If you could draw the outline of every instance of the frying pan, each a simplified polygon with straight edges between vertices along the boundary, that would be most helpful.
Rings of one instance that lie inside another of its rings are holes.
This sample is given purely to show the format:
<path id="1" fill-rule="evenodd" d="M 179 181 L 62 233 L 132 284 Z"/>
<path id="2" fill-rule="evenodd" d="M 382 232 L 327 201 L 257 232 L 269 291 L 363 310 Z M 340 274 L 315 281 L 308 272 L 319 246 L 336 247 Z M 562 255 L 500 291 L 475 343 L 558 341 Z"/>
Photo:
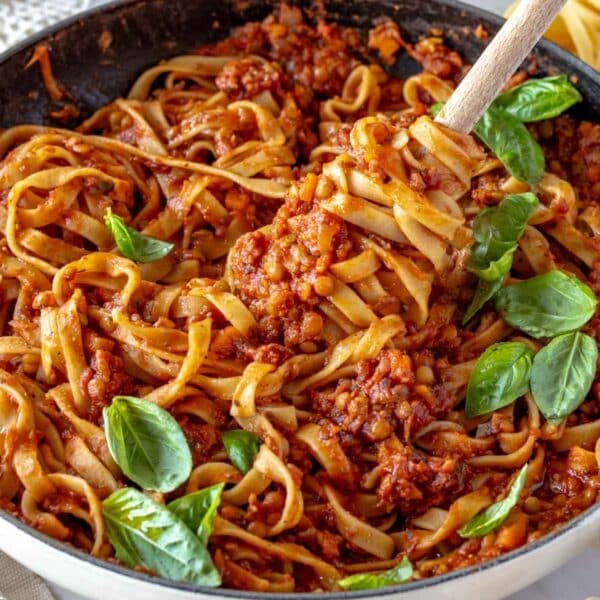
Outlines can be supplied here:
<path id="1" fill-rule="evenodd" d="M 276 5 L 278 0 L 204 0 L 200 2 L 185 0 L 135 0 L 106 5 L 73 18 L 36 35 L 0 57 L 0 126 L 5 127 L 23 123 L 53 124 L 48 115 L 51 107 L 43 88 L 38 68 L 25 69 L 34 45 L 41 41 L 48 42 L 55 76 L 77 101 L 83 117 L 126 92 L 139 73 L 161 60 L 224 37 L 232 28 L 250 20 L 262 20 Z M 256 600 L 266 596 L 296 600 L 315 600 L 312 594 L 262 594 L 221 589 L 210 589 L 148 576 L 92 557 L 32 529 L 7 513 L 0 511 L 0 549 L 52 582 L 96 600 L 152 600 L 158 598 L 169 600 L 240 598 Z M 371 591 L 329 594 L 331 599 L 377 597 L 388 599 L 416 600 L 476 598 L 482 600 L 495 600 L 519 590 L 551 572 L 591 544 L 600 542 L 600 503 L 538 541 L 484 563 L 437 577 Z M 452 0 L 325 0 L 318 9 L 324 18 L 367 32 L 376 17 L 388 16 L 397 22 L 410 42 L 429 34 L 432 27 L 443 29 L 448 44 L 473 63 L 485 44 L 472 31 L 480 23 L 493 34 L 502 23 L 502 18 Z M 542 41 L 528 60 L 535 61 L 541 74 L 565 73 L 576 77 L 585 101 L 572 110 L 575 117 L 600 121 L 600 74 L 549 42 Z M 390 68 L 396 76 L 405 77 L 420 70 L 417 64 L 403 56 Z M 107 50 L 101 51 L 101 37 L 113 39 Z M 291 1 L 304 7 L 310 3 Z"/>

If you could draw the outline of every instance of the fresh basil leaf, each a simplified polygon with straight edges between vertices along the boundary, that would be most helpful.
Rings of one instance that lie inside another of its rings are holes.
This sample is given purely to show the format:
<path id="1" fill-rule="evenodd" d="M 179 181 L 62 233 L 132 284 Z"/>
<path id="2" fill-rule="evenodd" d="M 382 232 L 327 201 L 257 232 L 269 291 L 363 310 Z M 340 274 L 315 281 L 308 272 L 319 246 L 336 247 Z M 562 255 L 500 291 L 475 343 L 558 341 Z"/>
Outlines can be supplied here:
<path id="1" fill-rule="evenodd" d="M 258 437 L 242 429 L 223 432 L 223 441 L 225 449 L 232 464 L 241 472 L 245 475 L 252 467 L 256 456 L 260 447 L 260 441 Z"/>
<path id="2" fill-rule="evenodd" d="M 569 81 L 565 74 L 556 76 L 529 80 L 498 96 L 492 106 L 504 110 L 523 122 L 533 122 L 553 118 L 559 115 L 576 103 L 582 101 L 582 96 L 578 91 Z"/>
<path id="3" fill-rule="evenodd" d="M 518 240 L 523 233 L 529 219 L 539 204 L 537 197 L 530 193 L 507 195 L 496 207 L 492 207 L 482 210 L 474 220 L 473 225 L 474 242 L 469 259 L 468 268 L 480 277 L 475 295 L 463 318 L 463 324 L 467 323 L 500 288 L 512 265 L 513 254 L 517 247 Z"/>
<path id="4" fill-rule="evenodd" d="M 168 412 L 149 401 L 127 396 L 116 396 L 109 407 L 104 408 L 105 433 L 111 455 L 127 477 L 144 489 L 167 493 L 175 489 L 189 477 L 192 467 L 191 453 L 185 437 L 178 423 Z"/>
<path id="5" fill-rule="evenodd" d="M 503 288 L 495 295 L 495 306 L 507 323 L 536 338 L 551 337 L 580 328 L 592 317 L 596 309 L 597 300 L 592 290 L 576 278 L 557 270 L 546 273 Z"/>
<path id="6" fill-rule="evenodd" d="M 523 124 L 511 114 L 492 105 L 484 114 L 473 130 L 504 165 L 509 172 L 517 179 L 535 186 L 544 175 L 545 167 L 545 160 L 543 150 Z"/>
<path id="7" fill-rule="evenodd" d="M 438 102 L 429 107 L 429 111 L 431 115 L 435 118 L 438 115 L 445 103 L 443 102 Z"/>
<path id="8" fill-rule="evenodd" d="M 474 130 L 477 135 L 500 160 L 514 177 L 535 186 L 544 174 L 545 162 L 543 151 L 523 123 L 543 120 L 557 116 L 582 99 L 577 89 L 570 83 L 565 75 L 530 80 L 498 96 L 477 124 Z M 434 118 L 438 115 L 444 104 L 440 102 L 430 107 L 429 112 Z"/>
<path id="9" fill-rule="evenodd" d="M 514 177 L 535 186 L 544 175 L 545 167 L 545 159 L 543 150 L 520 120 L 508 112 L 492 104 L 484 114 L 474 128 L 474 132 L 497 157 Z M 429 108 L 430 113 L 434 118 L 439 114 L 444 103 L 439 102 Z"/>
<path id="10" fill-rule="evenodd" d="M 513 260 L 513 254 L 516 249 L 516 243 L 514 246 L 506 251 L 502 256 L 497 259 L 487 260 L 485 265 L 483 264 L 477 264 L 479 258 L 475 255 L 472 255 L 472 263 L 469 269 L 473 272 L 481 279 L 488 281 L 493 281 L 504 278 L 511 268 Z"/>
<path id="11" fill-rule="evenodd" d="M 162 241 L 142 234 L 136 230 L 127 226 L 121 217 L 114 215 L 110 208 L 105 215 L 105 224 L 113 236 L 120 252 L 127 258 L 144 263 L 155 261 L 161 259 L 170 253 L 174 246 L 174 244 Z"/>
<path id="12" fill-rule="evenodd" d="M 473 235 L 475 240 L 482 244 L 488 244 L 492 242 L 503 243 L 514 243 L 521 237 L 530 218 L 539 204 L 537 197 L 529 192 L 524 193 L 506 195 L 497 206 L 484 209 L 478 214 L 473 223 Z M 504 247 L 497 249 L 496 255 L 504 253 Z"/>
<path id="13" fill-rule="evenodd" d="M 469 258 L 468 268 L 476 274 L 487 269 L 492 261 L 499 263 L 506 256 L 510 256 L 510 263 L 512 263 L 512 254 L 516 248 L 516 241 L 503 241 L 492 238 L 484 241 L 475 241 L 471 248 L 471 252 Z M 496 210 L 494 209 L 484 209 L 481 213 L 485 213 L 489 210 Z M 474 229 L 478 226 L 474 221 Z M 493 276 L 490 281 L 497 278 Z M 509 272 L 505 270 L 504 274 Z"/>
<path id="14" fill-rule="evenodd" d="M 141 492 L 132 488 L 123 488 L 116 491 L 103 501 L 103 514 L 108 537 L 115 550 L 116 558 L 130 567 L 141 566 L 151 570 L 159 575 L 175 581 L 186 581 L 210 587 L 220 586 L 221 580 L 220 575 L 213 563 L 206 547 L 188 527 L 185 523 L 164 506 L 156 502 Z"/>
<path id="15" fill-rule="evenodd" d="M 531 374 L 531 387 L 534 400 L 545 418 L 553 424 L 558 423 L 577 409 L 585 399 L 592 385 L 596 371 L 598 352 L 597 344 L 593 338 L 580 332 L 573 332 L 556 337 L 536 354 Z"/>
<path id="16" fill-rule="evenodd" d="M 479 281 L 473 298 L 463 317 L 462 324 L 464 325 L 468 323 L 475 315 L 496 293 L 502 286 L 504 277 L 492 281 L 488 281 L 481 279 Z"/>
<path id="17" fill-rule="evenodd" d="M 514 481 L 507 496 L 502 500 L 491 505 L 482 513 L 472 518 L 458 530 L 458 534 L 462 537 L 467 538 L 474 538 L 484 536 L 498 528 L 506 519 L 512 509 L 517 503 L 524 487 L 526 478 L 528 465 L 525 464 Z"/>
<path id="18" fill-rule="evenodd" d="M 355 574 L 338 581 L 337 585 L 345 590 L 359 590 L 376 589 L 387 586 L 397 584 L 404 583 L 410 580 L 413 574 L 413 568 L 409 559 L 405 556 L 399 564 L 388 570 L 378 573 Z"/>
<path id="19" fill-rule="evenodd" d="M 501 342 L 488 347 L 477 361 L 469 379 L 467 388 L 465 412 L 468 417 L 472 417 L 492 412 L 510 404 L 529 390 L 529 383 L 534 353 L 527 344 L 520 342 Z"/>
<path id="20" fill-rule="evenodd" d="M 528 221 L 540 202 L 533 193 L 507 195 L 496 207 L 486 208 L 479 213 L 473 222 L 473 231 L 474 243 L 472 247 L 468 268 L 481 278 L 490 281 L 503 277 L 508 273 L 512 265 L 512 255 L 516 248 L 519 239 L 523 233 Z"/>
<path id="21" fill-rule="evenodd" d="M 224 483 L 220 483 L 204 489 L 183 496 L 169 503 L 166 507 L 182 520 L 191 530 L 195 531 L 201 542 L 206 545 L 213 530 L 215 517 L 220 504 Z"/>

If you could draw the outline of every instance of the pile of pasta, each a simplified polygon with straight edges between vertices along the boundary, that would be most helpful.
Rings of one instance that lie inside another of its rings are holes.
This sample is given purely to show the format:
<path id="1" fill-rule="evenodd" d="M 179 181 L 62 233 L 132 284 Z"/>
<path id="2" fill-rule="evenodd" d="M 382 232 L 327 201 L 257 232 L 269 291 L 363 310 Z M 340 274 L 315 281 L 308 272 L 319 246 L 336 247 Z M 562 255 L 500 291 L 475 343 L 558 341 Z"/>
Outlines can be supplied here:
<path id="1" fill-rule="evenodd" d="M 304 111 L 292 95 L 265 90 L 234 101 L 214 84 L 224 69 L 242 61 L 266 70 L 264 56 L 193 55 L 172 58 L 142 74 L 126 97 L 103 107 L 74 130 L 24 124 L 0 133 L 0 220 L 3 235 L 0 245 L 0 505 L 40 531 L 102 558 L 113 556 L 102 513 L 102 501 L 127 482 L 107 446 L 102 411 L 116 395 L 137 396 L 166 410 L 179 422 L 192 450 L 193 470 L 187 482 L 171 494 L 151 493 L 158 504 L 221 482 L 226 484 L 208 547 L 225 586 L 273 592 L 333 589 L 341 576 L 388 569 L 405 555 L 413 562 L 416 578 L 436 575 L 485 560 L 534 540 L 591 506 L 598 499 L 600 421 L 595 387 L 581 408 L 559 425 L 547 424 L 529 394 L 492 414 L 468 419 L 463 406 L 466 384 L 479 355 L 500 340 L 523 340 L 535 349 L 540 343 L 516 331 L 489 308 L 465 327 L 459 322 L 475 288 L 466 264 L 472 239 L 471 220 L 482 208 L 471 191 L 493 181 L 489 204 L 530 188 L 509 175 L 475 138 L 445 129 L 426 115 L 427 105 L 448 99 L 455 83 L 425 71 L 400 83 L 375 65 L 353 65 L 339 94 L 315 102 L 317 140 L 306 150 L 297 138 Z M 540 203 L 516 249 L 512 278 L 561 269 L 587 278 L 600 257 L 598 241 L 579 227 L 580 219 L 593 219 L 569 182 L 548 171 L 536 190 Z M 500 529 L 481 538 L 463 539 L 455 531 L 504 494 L 517 471 L 528 462 L 525 495 Z M 139 263 L 120 255 L 104 220 L 108 209 L 142 234 L 175 244 L 172 253 L 152 262 Z M 241 428 L 258 437 L 261 445 L 250 470 L 244 475 L 230 462 L 221 442 L 222 432 Z M 393 104 L 385 90 L 400 90 Z"/>
<path id="2" fill-rule="evenodd" d="M 544 36 L 578 56 L 598 71 L 600 67 L 600 2 L 596 0 L 569 0 L 551 25 Z M 512 13 L 518 4 L 514 3 L 507 11 L 506 16 Z"/>

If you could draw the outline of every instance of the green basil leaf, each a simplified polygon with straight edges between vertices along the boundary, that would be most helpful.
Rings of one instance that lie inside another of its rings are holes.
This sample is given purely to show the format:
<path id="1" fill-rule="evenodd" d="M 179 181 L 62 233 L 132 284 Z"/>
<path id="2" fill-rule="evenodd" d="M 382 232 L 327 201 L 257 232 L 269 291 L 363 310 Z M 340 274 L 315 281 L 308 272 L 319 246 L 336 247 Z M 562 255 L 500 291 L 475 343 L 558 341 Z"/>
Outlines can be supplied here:
<path id="1" fill-rule="evenodd" d="M 168 412 L 149 401 L 127 396 L 116 396 L 109 407 L 104 409 L 105 433 L 111 455 L 127 477 L 144 489 L 159 491 L 164 493 L 172 491 L 180 485 L 189 477 L 192 467 L 191 453 L 186 439 L 178 423 Z"/>
<path id="2" fill-rule="evenodd" d="M 469 268 L 473 272 L 481 279 L 488 281 L 494 281 L 498 279 L 503 279 L 510 270 L 512 266 L 513 258 L 513 254 L 516 249 L 516 243 L 512 248 L 508 250 L 499 258 L 486 261 L 487 264 L 477 264 L 477 257 L 472 255 L 472 263 Z"/>
<path id="3" fill-rule="evenodd" d="M 429 111 L 431 115 L 435 118 L 438 115 L 445 103 L 443 102 L 438 102 L 429 107 Z"/>
<path id="4" fill-rule="evenodd" d="M 593 338 L 580 332 L 572 332 L 555 338 L 535 355 L 531 376 L 531 387 L 534 400 L 546 419 L 555 424 L 561 421 L 579 407 L 585 399 L 592 385 L 596 371 L 598 352 L 597 344 Z"/>
<path id="5" fill-rule="evenodd" d="M 397 584 L 404 583 L 410 580 L 413 574 L 413 568 L 409 559 L 405 556 L 399 564 L 388 570 L 378 573 L 355 574 L 338 581 L 337 585 L 345 590 L 359 590 L 376 589 L 387 586 Z"/>
<path id="6" fill-rule="evenodd" d="M 596 309 L 597 300 L 592 290 L 576 278 L 557 270 L 549 272 L 503 288 L 495 296 L 496 309 L 501 312 L 505 321 L 512 326 L 521 330 L 535 338 L 551 337 L 580 328 L 592 317 Z"/>
<path id="7" fill-rule="evenodd" d="M 505 111 L 491 106 L 484 114 L 473 130 L 497 157 L 514 177 L 533 186 L 537 184 L 544 174 L 545 168 L 545 160 L 543 150 L 523 124 L 516 117 Z"/>
<path id="8" fill-rule="evenodd" d="M 463 318 L 463 324 L 466 324 L 501 287 L 505 277 L 512 266 L 513 254 L 517 247 L 518 240 L 523 233 L 529 219 L 537 207 L 539 202 L 535 195 L 528 193 L 507 195 L 496 207 L 491 207 L 483 210 L 478 214 L 473 223 L 474 244 L 471 249 L 468 268 L 480 277 L 474 297 Z"/>
<path id="9" fill-rule="evenodd" d="M 484 209 L 478 214 L 473 223 L 473 235 L 475 240 L 481 244 L 488 244 L 493 241 L 511 243 L 516 242 L 522 235 L 529 219 L 539 204 L 537 197 L 529 192 L 524 193 L 506 195 L 497 206 Z"/>
<path id="10" fill-rule="evenodd" d="M 183 496 L 169 503 L 166 507 L 181 519 L 191 530 L 195 531 L 201 542 L 206 545 L 213 530 L 215 517 L 220 504 L 224 483 L 220 483 L 204 489 Z"/>
<path id="11" fill-rule="evenodd" d="M 501 260 L 504 256 L 509 255 L 512 259 L 512 254 L 516 248 L 516 241 L 504 241 L 496 239 L 490 237 L 489 239 L 480 241 L 475 240 L 470 252 L 468 268 L 475 274 L 488 268 L 490 262 Z M 488 210 L 492 211 L 496 209 L 484 209 L 481 213 L 487 213 Z M 478 227 L 474 221 L 474 227 Z"/>
<path id="12" fill-rule="evenodd" d="M 113 236 L 120 252 L 127 258 L 144 263 L 158 260 L 169 254 L 174 247 L 174 244 L 162 241 L 142 234 L 136 230 L 125 225 L 122 218 L 112 213 L 109 208 L 105 216 L 105 224 Z"/>
<path id="13" fill-rule="evenodd" d="M 508 273 L 512 265 L 512 254 L 516 249 L 518 240 L 522 236 L 528 221 L 540 203 L 534 194 L 530 193 L 507 195 L 496 207 L 486 208 L 479 213 L 473 222 L 473 234 L 474 240 L 469 261 L 469 269 L 483 279 L 490 281 L 503 277 Z"/>
<path id="14" fill-rule="evenodd" d="M 475 294 L 463 317 L 462 324 L 466 325 L 475 315 L 496 293 L 502 286 L 504 277 L 491 281 L 479 279 Z"/>
<path id="15" fill-rule="evenodd" d="M 477 361 L 469 379 L 467 388 L 465 412 L 468 417 L 472 417 L 492 412 L 510 404 L 529 390 L 529 383 L 534 353 L 527 344 L 520 342 L 501 342 L 488 347 Z"/>
<path id="16" fill-rule="evenodd" d="M 115 550 L 116 558 L 130 567 L 142 566 L 166 578 L 177 581 L 186 581 L 206 586 L 215 587 L 220 585 L 221 579 L 206 547 L 188 527 L 185 523 L 164 506 L 156 502 L 141 492 L 132 488 L 122 488 L 113 493 L 103 501 L 103 514 L 108 537 Z"/>
<path id="17" fill-rule="evenodd" d="M 252 467 L 256 456 L 260 447 L 260 439 L 251 433 L 240 429 L 223 432 L 223 441 L 225 449 L 232 464 L 241 472 L 245 475 Z"/>
<path id="18" fill-rule="evenodd" d="M 472 518 L 458 530 L 458 534 L 462 537 L 467 538 L 474 538 L 484 536 L 498 528 L 506 519 L 512 509 L 517 503 L 524 487 L 526 478 L 528 465 L 525 464 L 514 481 L 507 496 L 502 500 L 491 505 L 482 513 Z"/>
<path id="19" fill-rule="evenodd" d="M 562 75 L 537 79 L 531 79 L 498 96 L 492 105 L 507 112 L 521 121 L 526 122 L 538 121 L 553 118 L 559 115 L 576 103 L 582 101 L 582 96 L 578 91 L 569 81 L 566 75 Z"/>

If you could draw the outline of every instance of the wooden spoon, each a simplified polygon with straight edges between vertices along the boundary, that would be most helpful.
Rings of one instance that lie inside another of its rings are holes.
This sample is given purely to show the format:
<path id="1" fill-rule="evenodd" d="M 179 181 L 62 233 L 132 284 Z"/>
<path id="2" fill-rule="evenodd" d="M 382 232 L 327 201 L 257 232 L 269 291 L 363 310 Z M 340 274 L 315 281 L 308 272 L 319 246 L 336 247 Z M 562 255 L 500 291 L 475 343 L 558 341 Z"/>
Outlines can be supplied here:
<path id="1" fill-rule="evenodd" d="M 567 0 L 523 0 L 515 11 L 492 40 L 453 93 L 436 118 L 435 121 L 462 133 L 469 133 L 517 69 L 534 47 Z"/>

